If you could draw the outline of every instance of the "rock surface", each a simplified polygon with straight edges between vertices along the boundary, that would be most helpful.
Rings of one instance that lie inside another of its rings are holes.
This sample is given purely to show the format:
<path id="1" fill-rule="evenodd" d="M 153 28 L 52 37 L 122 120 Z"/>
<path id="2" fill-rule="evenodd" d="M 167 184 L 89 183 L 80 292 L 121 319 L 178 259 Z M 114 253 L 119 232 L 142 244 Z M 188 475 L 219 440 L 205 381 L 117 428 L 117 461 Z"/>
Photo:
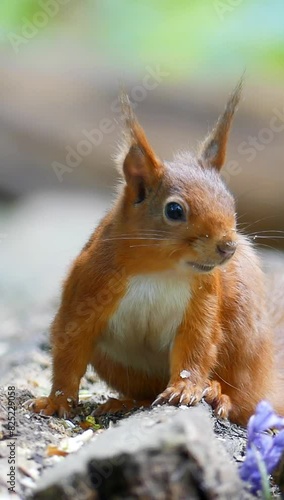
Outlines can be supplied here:
<path id="1" fill-rule="evenodd" d="M 233 491 L 244 492 L 237 475 L 237 462 L 242 460 L 246 443 L 246 430 L 225 421 L 216 421 L 209 406 L 204 403 L 195 408 L 174 408 L 166 406 L 125 415 L 111 415 L 98 419 L 95 426 L 86 427 L 86 416 L 90 415 L 98 403 L 113 395 L 90 370 L 82 380 L 80 395 L 81 402 L 76 416 L 68 421 L 54 417 L 42 417 L 29 412 L 22 404 L 32 396 L 48 394 L 51 374 L 51 362 L 47 338 L 38 340 L 34 338 L 21 361 L 19 353 L 11 354 L 9 369 L 1 378 L 0 403 L 0 497 L 7 495 L 7 479 L 10 436 L 8 430 L 8 409 L 7 404 L 8 386 L 14 386 L 16 394 L 16 429 L 12 437 L 16 442 L 16 477 L 15 498 L 96 498 L 162 498 L 243 498 L 233 495 Z"/>
<path id="2" fill-rule="evenodd" d="M 212 428 L 212 423 L 205 408 L 189 408 L 179 409 L 167 407 L 154 409 L 150 412 L 140 412 L 121 422 L 117 426 L 98 436 L 95 440 L 79 451 L 77 455 L 68 457 L 54 469 L 47 471 L 40 481 L 37 490 L 32 497 L 37 500 L 58 498 L 56 499 L 90 498 L 96 494 L 100 498 L 158 498 L 227 499 L 248 497 L 238 476 L 236 467 L 230 459 L 229 455 L 215 437 Z"/>

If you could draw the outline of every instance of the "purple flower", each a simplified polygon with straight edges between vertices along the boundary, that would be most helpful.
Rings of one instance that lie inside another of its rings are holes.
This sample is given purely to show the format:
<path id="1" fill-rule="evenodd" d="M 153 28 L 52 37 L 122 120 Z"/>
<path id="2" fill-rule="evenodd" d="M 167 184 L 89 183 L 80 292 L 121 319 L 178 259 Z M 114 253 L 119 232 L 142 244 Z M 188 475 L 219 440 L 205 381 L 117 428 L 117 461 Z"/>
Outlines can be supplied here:
<path id="1" fill-rule="evenodd" d="M 252 492 L 255 493 L 262 489 L 263 469 L 267 476 L 271 474 L 279 462 L 284 451 L 284 418 L 277 416 L 270 404 L 265 401 L 261 401 L 257 406 L 255 415 L 250 418 L 248 425 L 248 435 L 247 450 L 245 460 L 240 468 L 240 475 L 243 480 L 249 482 L 252 488 Z M 266 433 L 270 429 L 276 429 L 280 431 L 276 434 Z"/>

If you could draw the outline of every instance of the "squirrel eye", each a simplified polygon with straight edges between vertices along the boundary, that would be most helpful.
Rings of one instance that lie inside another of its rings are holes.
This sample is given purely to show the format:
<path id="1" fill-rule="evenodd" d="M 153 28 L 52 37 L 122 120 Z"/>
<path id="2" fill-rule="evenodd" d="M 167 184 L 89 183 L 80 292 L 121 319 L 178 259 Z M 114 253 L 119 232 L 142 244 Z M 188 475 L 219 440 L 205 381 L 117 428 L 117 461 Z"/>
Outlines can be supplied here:
<path id="1" fill-rule="evenodd" d="M 176 221 L 180 221 L 185 220 L 185 213 L 183 207 L 178 203 L 173 201 L 166 204 L 165 209 L 165 214 L 168 219 Z"/>

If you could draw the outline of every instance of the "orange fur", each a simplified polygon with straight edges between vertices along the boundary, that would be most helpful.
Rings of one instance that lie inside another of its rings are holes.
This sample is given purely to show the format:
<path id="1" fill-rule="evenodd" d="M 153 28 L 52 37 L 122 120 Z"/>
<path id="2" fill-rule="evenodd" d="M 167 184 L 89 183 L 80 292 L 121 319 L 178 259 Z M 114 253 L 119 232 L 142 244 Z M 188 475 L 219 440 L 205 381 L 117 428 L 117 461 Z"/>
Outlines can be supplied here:
<path id="1" fill-rule="evenodd" d="M 124 94 L 122 100 L 128 131 L 127 149 L 121 158 L 125 181 L 122 192 L 76 260 L 65 283 L 60 308 L 52 326 L 53 382 L 50 396 L 32 401 L 33 411 L 68 416 L 78 399 L 79 384 L 88 364 L 92 364 L 102 378 L 125 398 L 126 402 L 108 401 L 97 413 L 153 403 L 196 404 L 204 396 L 220 416 L 245 425 L 259 400 L 266 398 L 272 402 L 278 412 L 284 415 L 282 396 L 284 376 L 283 314 L 268 313 L 263 277 L 256 254 L 248 240 L 237 232 L 233 197 L 223 183 L 219 174 L 225 158 L 227 137 L 233 115 L 239 100 L 241 84 L 239 84 L 229 101 L 223 114 L 197 157 L 187 154 L 177 155 L 173 163 L 163 162 L 155 155 L 133 113 Z M 172 219 L 171 210 L 175 210 L 176 219 Z"/>

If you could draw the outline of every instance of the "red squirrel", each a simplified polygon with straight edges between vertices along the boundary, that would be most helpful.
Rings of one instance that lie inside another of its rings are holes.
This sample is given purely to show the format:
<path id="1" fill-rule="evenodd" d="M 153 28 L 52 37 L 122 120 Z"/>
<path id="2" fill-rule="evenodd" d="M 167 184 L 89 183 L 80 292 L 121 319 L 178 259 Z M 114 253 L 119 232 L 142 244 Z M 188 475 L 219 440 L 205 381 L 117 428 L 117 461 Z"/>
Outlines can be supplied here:
<path id="1" fill-rule="evenodd" d="M 88 365 L 92 365 L 100 377 L 121 395 L 122 399 L 111 398 L 96 409 L 96 414 L 111 413 L 133 408 L 167 403 L 173 405 L 195 405 L 204 397 L 219 417 L 244 425 L 261 399 L 268 399 L 279 414 L 284 415 L 284 326 L 273 327 L 273 318 L 269 317 L 263 276 L 257 255 L 249 239 L 237 231 L 235 200 L 222 180 L 220 171 L 225 161 L 227 139 L 233 116 L 240 99 L 241 81 L 232 93 L 222 114 L 197 154 L 185 153 L 177 154 L 171 162 L 162 161 L 152 149 L 133 111 L 126 95 L 122 95 L 122 106 L 125 117 L 126 135 L 117 159 L 124 180 L 117 199 L 75 261 L 64 284 L 61 304 L 52 326 L 51 336 L 53 364 L 53 381 L 50 395 L 30 401 L 29 408 L 47 415 L 69 416 L 78 402 L 79 385 Z"/>

